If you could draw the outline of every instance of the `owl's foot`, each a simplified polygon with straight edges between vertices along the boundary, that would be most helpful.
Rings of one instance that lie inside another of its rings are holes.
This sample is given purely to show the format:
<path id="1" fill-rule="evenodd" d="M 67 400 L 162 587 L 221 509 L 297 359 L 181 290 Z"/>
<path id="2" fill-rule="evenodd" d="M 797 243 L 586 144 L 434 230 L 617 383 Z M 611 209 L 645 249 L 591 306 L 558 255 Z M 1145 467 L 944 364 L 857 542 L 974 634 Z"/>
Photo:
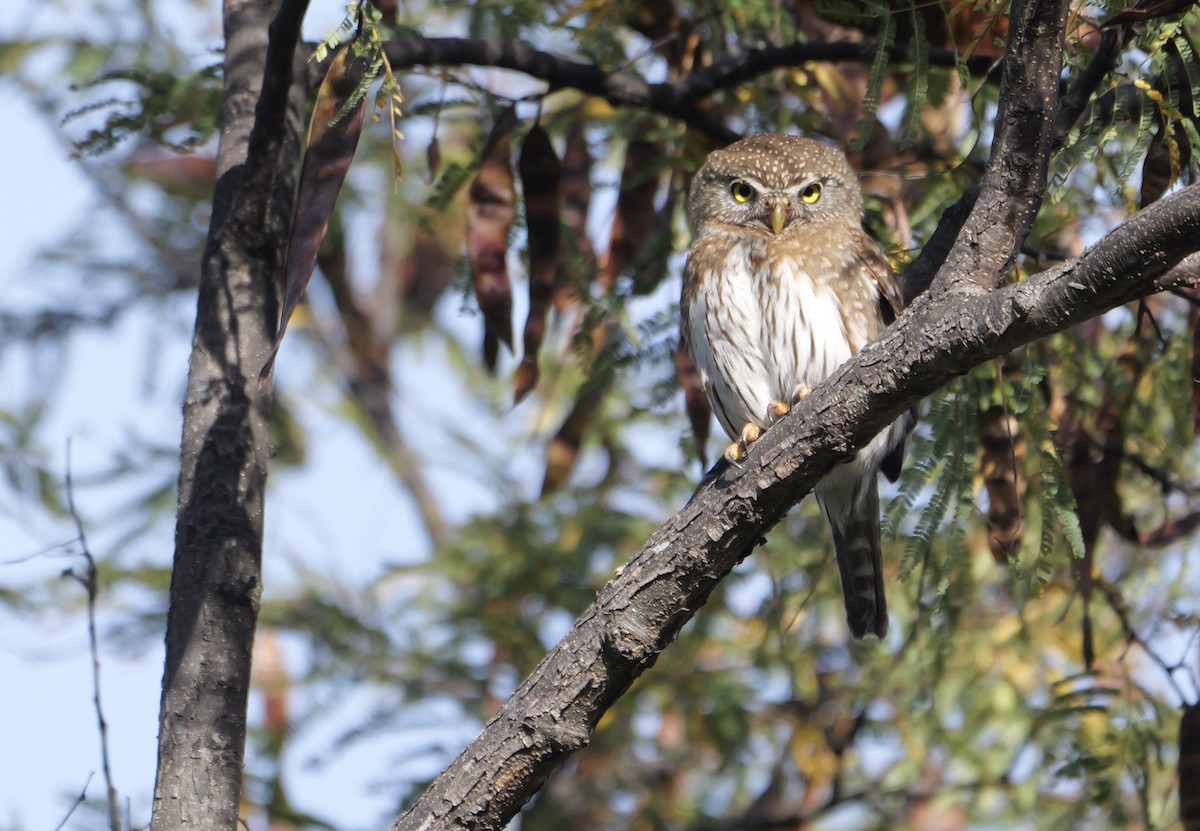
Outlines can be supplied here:
<path id="1" fill-rule="evenodd" d="M 776 421 L 789 413 L 791 409 L 811 392 L 811 388 L 806 384 L 802 382 L 795 386 L 790 402 L 776 400 L 772 400 L 768 406 L 768 416 L 774 421 Z"/>
<path id="2" fill-rule="evenodd" d="M 738 464 L 745 456 L 750 444 L 758 440 L 762 434 L 762 428 L 753 423 L 746 423 L 742 429 L 739 440 L 729 445 L 724 452 L 724 458 L 732 464 Z"/>

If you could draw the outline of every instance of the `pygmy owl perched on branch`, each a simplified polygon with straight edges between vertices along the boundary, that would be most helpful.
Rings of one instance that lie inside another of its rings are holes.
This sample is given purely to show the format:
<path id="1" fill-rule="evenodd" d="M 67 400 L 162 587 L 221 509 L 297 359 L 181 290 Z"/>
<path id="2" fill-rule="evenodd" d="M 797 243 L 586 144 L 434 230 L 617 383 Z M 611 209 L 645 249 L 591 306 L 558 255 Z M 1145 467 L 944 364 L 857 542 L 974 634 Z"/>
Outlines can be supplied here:
<path id="1" fill-rule="evenodd" d="M 902 293 L 884 254 L 862 228 L 863 200 L 859 182 L 842 152 L 811 139 L 762 133 L 712 153 L 694 178 L 687 203 L 694 236 L 685 269 L 681 306 L 683 343 L 694 359 L 719 422 L 734 441 L 724 453 L 732 463 L 741 459 L 750 443 L 809 391 L 884 329 L 902 309 Z M 851 634 L 885 636 L 888 622 L 882 573 L 877 472 L 882 471 L 892 482 L 898 476 L 911 415 L 906 415 L 879 434 L 850 461 L 835 468 L 815 487 L 815 495 L 831 528 Z"/>

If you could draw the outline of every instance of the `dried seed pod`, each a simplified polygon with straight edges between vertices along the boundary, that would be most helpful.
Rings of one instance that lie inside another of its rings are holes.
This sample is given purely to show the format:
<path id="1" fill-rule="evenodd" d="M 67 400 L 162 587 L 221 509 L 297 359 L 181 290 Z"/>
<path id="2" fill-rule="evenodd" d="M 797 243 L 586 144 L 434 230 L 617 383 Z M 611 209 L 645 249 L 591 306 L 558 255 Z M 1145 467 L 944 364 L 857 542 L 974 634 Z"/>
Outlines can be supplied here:
<path id="1" fill-rule="evenodd" d="M 592 161 L 581 123 L 577 121 L 568 133 L 561 165 L 562 220 L 569 232 L 568 251 L 573 247 L 572 256 L 566 259 L 560 259 L 558 285 L 555 292 L 554 305 L 560 311 L 574 304 L 580 288 L 594 277 L 595 252 L 587 232 L 587 226 L 592 189 L 590 176 Z M 583 262 L 588 270 L 588 274 L 574 275 L 564 270 L 575 262 Z"/>
<path id="2" fill-rule="evenodd" d="M 426 156 L 429 180 L 432 181 L 436 178 L 441 168 L 442 157 L 438 137 L 434 135 L 426 149 Z"/>
<path id="3" fill-rule="evenodd" d="M 606 290 L 612 287 L 620 275 L 627 270 L 642 251 L 655 226 L 655 198 L 661 177 L 647 173 L 662 154 L 660 146 L 654 142 L 635 140 L 628 143 L 608 256 L 600 277 L 601 284 Z"/>
<path id="4" fill-rule="evenodd" d="M 514 403 L 519 402 L 536 385 L 539 375 L 537 357 L 544 335 L 548 310 L 554 294 L 557 268 L 561 244 L 561 166 L 548 134 L 540 125 L 534 124 L 522 144 L 518 165 L 526 207 L 529 260 L 529 310 L 524 332 L 524 355 L 516 374 L 514 385 Z"/>
<path id="5" fill-rule="evenodd" d="M 367 99 L 359 89 L 370 64 L 368 57 L 355 57 L 351 44 L 346 44 L 335 53 L 318 91 L 312 112 L 296 200 L 296 207 L 284 270 L 285 292 L 281 322 L 269 357 L 260 374 L 263 378 L 269 373 L 290 319 L 310 279 L 341 188 L 352 161 L 361 134 Z M 344 112 L 356 93 L 360 93 L 357 101 Z"/>
<path id="6" fill-rule="evenodd" d="M 611 386 L 614 376 L 611 368 L 601 369 L 593 368 L 593 372 L 578 391 L 574 405 L 558 431 L 548 444 L 546 468 L 541 494 L 544 497 L 565 486 L 568 482 L 584 438 Z M 591 332 L 592 355 L 598 354 L 610 346 L 619 333 L 620 327 L 614 320 L 608 320 L 595 326 Z"/>
<path id="7" fill-rule="evenodd" d="M 1192 392 L 1191 407 L 1193 422 L 1193 431 L 1195 436 L 1200 436 L 1200 312 L 1195 305 L 1191 305 L 1189 315 L 1189 324 L 1191 328 L 1192 341 L 1191 346 Z"/>
<path id="8" fill-rule="evenodd" d="M 687 350 L 680 344 L 676 352 L 676 364 L 677 378 L 684 393 L 685 407 L 692 429 L 697 455 L 704 469 L 708 468 L 706 448 L 710 428 L 712 411 L 702 381 L 700 374 Z"/>
<path id="9" fill-rule="evenodd" d="M 977 424 L 979 469 L 988 498 L 988 543 L 997 564 L 1007 566 L 1021 547 L 1024 532 L 1023 507 L 1027 484 L 1027 443 L 1016 419 L 1002 400 L 982 409 L 979 414 Z M 1000 382 L 1014 380 L 1021 376 L 1022 358 L 1017 352 L 1004 355 L 999 366 Z"/>
<path id="10" fill-rule="evenodd" d="M 511 145 L 516 122 L 515 107 L 511 107 L 497 120 L 486 142 L 479 170 L 468 191 L 467 230 L 467 251 L 476 297 L 485 323 L 484 358 L 489 371 L 494 371 L 500 340 L 512 348 L 512 295 L 506 260 L 508 235 L 516 215 L 516 191 L 511 159 Z"/>

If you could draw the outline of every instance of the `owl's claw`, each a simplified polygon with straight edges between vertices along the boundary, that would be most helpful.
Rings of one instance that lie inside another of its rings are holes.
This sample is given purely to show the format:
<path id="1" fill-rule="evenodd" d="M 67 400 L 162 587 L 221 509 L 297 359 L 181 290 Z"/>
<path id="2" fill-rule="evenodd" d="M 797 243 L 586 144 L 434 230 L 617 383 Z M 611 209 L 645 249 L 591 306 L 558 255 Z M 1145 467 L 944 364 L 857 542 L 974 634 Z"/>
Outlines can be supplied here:
<path id="1" fill-rule="evenodd" d="M 739 440 L 728 445 L 724 453 L 724 458 L 732 464 L 737 465 L 745 456 L 750 444 L 758 440 L 762 434 L 762 428 L 753 423 L 746 423 L 742 429 Z"/>
<path id="2" fill-rule="evenodd" d="M 772 421 L 776 421 L 787 415 L 793 407 L 809 394 L 811 393 L 811 388 L 805 383 L 801 382 L 795 386 L 792 396 L 790 401 L 772 400 L 768 405 L 768 416 Z"/>

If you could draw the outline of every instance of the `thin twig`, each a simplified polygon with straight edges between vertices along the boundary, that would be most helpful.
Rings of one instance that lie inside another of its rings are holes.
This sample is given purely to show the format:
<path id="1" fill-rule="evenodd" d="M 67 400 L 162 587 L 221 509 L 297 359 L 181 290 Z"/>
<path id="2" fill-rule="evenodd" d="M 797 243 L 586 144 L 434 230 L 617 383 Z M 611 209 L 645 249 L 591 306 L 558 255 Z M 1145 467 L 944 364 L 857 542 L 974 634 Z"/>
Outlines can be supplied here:
<path id="1" fill-rule="evenodd" d="M 111 831 L 121 831 L 120 814 L 116 789 L 113 782 L 109 758 L 107 735 L 107 726 L 101 703 L 100 678 L 100 665 L 96 624 L 96 600 L 98 588 L 98 578 L 95 560 L 88 547 L 84 525 L 75 505 L 71 469 L 71 444 L 68 438 L 65 482 L 68 510 L 75 524 L 80 548 L 87 565 L 85 576 L 81 578 L 71 570 L 64 573 L 80 581 L 87 593 L 87 613 L 90 651 L 92 660 L 93 699 L 99 731 L 102 766 L 106 787 Z"/>
<path id="2" fill-rule="evenodd" d="M 79 794 L 68 810 L 66 814 L 55 828 L 54 831 L 61 831 L 78 807 L 86 801 L 87 790 L 91 780 L 94 776 L 94 771 L 89 774 L 87 779 Z"/>
<path id="3" fill-rule="evenodd" d="M 1117 617 L 1125 633 L 1128 643 L 1139 647 L 1162 671 L 1166 680 L 1177 696 L 1180 702 L 1186 704 L 1189 700 L 1174 677 L 1174 672 L 1182 667 L 1177 665 L 1173 667 L 1166 662 L 1133 627 L 1124 607 L 1123 599 L 1118 588 L 1105 579 L 1096 579 L 1095 583 L 1105 598 L 1111 610 Z"/>

